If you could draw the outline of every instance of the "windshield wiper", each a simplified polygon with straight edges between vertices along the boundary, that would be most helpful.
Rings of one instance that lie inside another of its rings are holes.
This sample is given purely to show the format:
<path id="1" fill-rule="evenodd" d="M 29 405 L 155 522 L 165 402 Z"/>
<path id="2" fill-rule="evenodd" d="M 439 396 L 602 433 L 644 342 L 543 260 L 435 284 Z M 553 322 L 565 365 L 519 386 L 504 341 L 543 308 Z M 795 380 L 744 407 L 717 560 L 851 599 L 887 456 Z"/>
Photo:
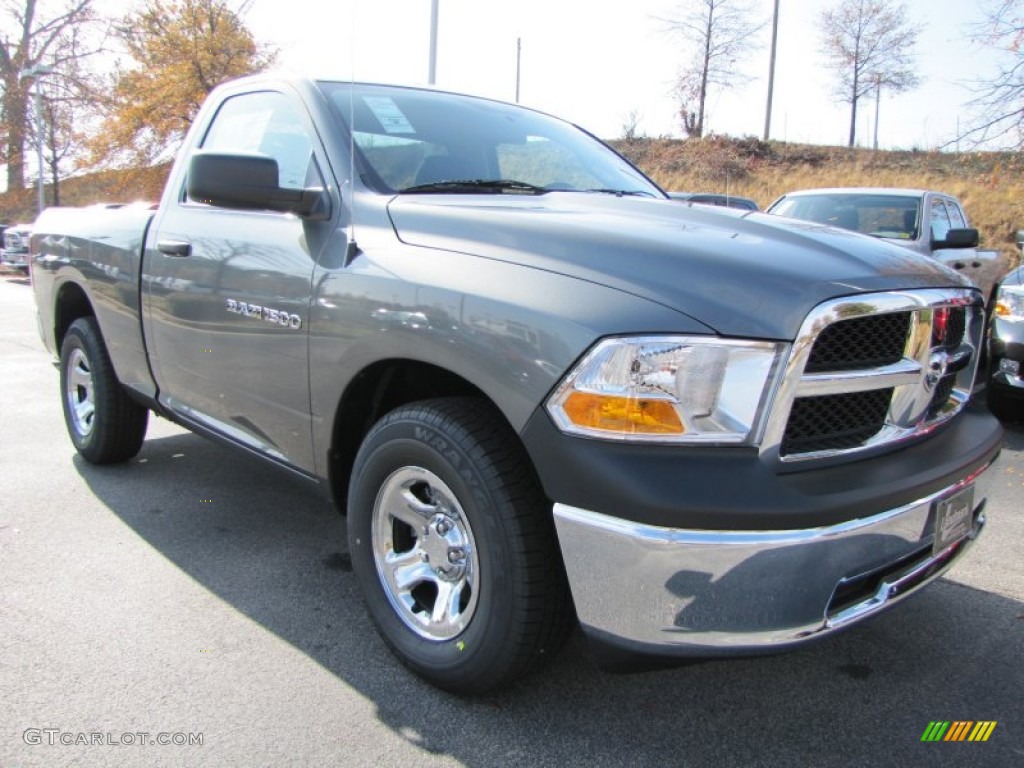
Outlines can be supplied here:
<path id="1" fill-rule="evenodd" d="M 465 180 L 448 180 L 415 185 L 399 190 L 399 194 L 412 193 L 457 193 L 467 191 L 473 192 L 506 193 L 543 194 L 549 191 L 545 188 L 519 181 L 499 179 L 495 180 L 475 179 Z"/>
<path id="2" fill-rule="evenodd" d="M 642 190 L 626 190 L 607 188 L 596 188 L 592 189 L 579 190 L 579 191 L 591 193 L 609 194 L 619 196 L 637 196 L 656 197 L 653 193 Z"/>

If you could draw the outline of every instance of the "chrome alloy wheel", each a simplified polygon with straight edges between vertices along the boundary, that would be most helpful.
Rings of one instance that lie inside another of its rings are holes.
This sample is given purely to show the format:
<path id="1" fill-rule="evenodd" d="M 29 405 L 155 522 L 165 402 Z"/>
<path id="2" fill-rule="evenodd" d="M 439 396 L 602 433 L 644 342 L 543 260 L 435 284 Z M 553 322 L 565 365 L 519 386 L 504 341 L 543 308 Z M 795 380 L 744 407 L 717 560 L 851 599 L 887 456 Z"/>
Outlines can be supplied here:
<path id="1" fill-rule="evenodd" d="M 92 433 L 95 415 L 95 389 L 90 361 L 82 349 L 76 347 L 71 354 L 68 364 L 66 380 L 66 396 L 74 429 L 83 439 Z"/>
<path id="2" fill-rule="evenodd" d="M 466 629 L 477 607 L 479 562 L 472 530 L 454 493 L 437 475 L 423 468 L 408 465 L 393 472 L 385 481 L 378 492 L 372 513 L 371 532 L 374 559 L 379 577 L 389 601 L 406 626 L 423 638 L 439 642 L 451 639 Z"/>

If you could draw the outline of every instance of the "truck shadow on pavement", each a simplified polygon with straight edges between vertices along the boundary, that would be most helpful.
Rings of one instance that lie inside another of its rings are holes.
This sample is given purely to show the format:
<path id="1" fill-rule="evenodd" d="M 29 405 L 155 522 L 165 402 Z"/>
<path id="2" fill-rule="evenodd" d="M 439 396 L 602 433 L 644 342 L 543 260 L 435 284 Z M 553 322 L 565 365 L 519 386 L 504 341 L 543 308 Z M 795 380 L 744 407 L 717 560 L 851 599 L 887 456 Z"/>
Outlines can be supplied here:
<path id="1" fill-rule="evenodd" d="M 590 665 L 578 634 L 548 667 L 505 692 L 480 699 L 460 699 L 431 688 L 401 666 L 380 641 L 364 609 L 344 548 L 344 521 L 312 486 L 191 434 L 149 440 L 133 463 L 123 467 L 96 468 L 75 457 L 75 467 L 98 498 L 154 549 L 213 594 L 307 655 L 375 705 L 378 720 L 422 751 L 425 763 L 443 755 L 465 765 L 771 765 L 964 764 L 964 751 L 984 765 L 1022 764 L 1020 693 L 1024 685 L 1024 603 L 943 579 L 892 613 L 800 651 L 778 656 L 710 663 L 637 675 L 608 675 Z M 998 720 L 988 744 L 924 745 L 919 739 L 931 720 Z M 1019 431 L 1007 430 L 1009 440 L 1024 441 Z"/>

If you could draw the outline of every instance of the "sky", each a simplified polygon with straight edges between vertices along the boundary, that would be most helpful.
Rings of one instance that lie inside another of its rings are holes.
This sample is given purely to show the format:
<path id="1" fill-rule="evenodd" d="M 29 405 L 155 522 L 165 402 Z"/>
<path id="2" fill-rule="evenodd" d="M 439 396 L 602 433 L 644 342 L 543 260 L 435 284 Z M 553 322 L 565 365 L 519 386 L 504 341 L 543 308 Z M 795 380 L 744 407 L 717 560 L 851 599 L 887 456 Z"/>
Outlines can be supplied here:
<path id="1" fill-rule="evenodd" d="M 681 39 L 667 31 L 664 19 L 679 15 L 679 0 L 519 0 L 501 3 L 490 0 L 439 0 L 437 88 L 515 101 L 517 39 L 521 41 L 520 103 L 571 120 L 605 139 L 621 136 L 631 113 L 637 113 L 639 133 L 651 136 L 682 136 L 671 86 L 688 59 Z M 257 39 L 279 48 L 279 66 L 302 72 L 377 82 L 417 85 L 428 82 L 430 0 L 252 0 L 245 19 Z M 879 113 L 879 143 L 882 148 L 929 149 L 951 141 L 972 119 L 970 83 L 995 71 L 998 52 L 969 40 L 973 26 L 982 20 L 978 0 L 905 0 L 911 18 L 920 29 L 916 58 L 923 85 L 909 94 L 882 95 Z M 832 96 L 833 73 L 825 67 L 816 20 L 831 3 L 824 0 L 781 0 L 771 138 L 795 142 L 844 145 L 849 135 L 849 107 Z M 765 118 L 770 26 L 737 67 L 743 75 L 737 88 L 709 95 L 707 126 L 712 133 L 762 136 Z M 873 97 L 859 106 L 858 145 L 872 145 L 875 107 Z M 774 0 L 753 0 L 769 21 Z"/>

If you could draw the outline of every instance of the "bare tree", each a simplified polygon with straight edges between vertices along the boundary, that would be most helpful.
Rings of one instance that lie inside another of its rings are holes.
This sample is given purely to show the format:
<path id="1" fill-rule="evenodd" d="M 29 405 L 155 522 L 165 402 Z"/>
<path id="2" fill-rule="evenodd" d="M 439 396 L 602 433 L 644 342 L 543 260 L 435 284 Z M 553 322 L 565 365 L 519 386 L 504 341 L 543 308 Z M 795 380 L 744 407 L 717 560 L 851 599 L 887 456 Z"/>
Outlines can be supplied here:
<path id="1" fill-rule="evenodd" d="M 104 49 L 105 39 L 100 34 L 103 30 L 73 26 L 63 33 L 53 52 L 53 73 L 44 79 L 42 93 L 44 165 L 49 176 L 53 205 L 60 205 L 60 179 L 78 170 L 88 157 L 86 145 L 88 135 L 97 130 L 100 117 L 103 113 L 101 105 L 104 80 L 92 65 L 94 55 Z M 36 126 L 30 122 L 29 136 L 34 142 Z"/>
<path id="2" fill-rule="evenodd" d="M 95 74 L 83 66 L 83 58 L 70 58 L 46 79 L 42 94 L 44 165 L 49 178 L 52 205 L 60 205 L 60 180 L 78 170 L 88 159 L 86 144 L 88 135 L 96 129 L 101 111 L 99 107 L 100 99 L 97 95 L 100 84 Z M 31 125 L 31 137 L 34 142 L 36 125 Z M 67 44 L 72 48 L 78 44 L 70 39 Z"/>
<path id="3" fill-rule="evenodd" d="M 95 20 L 90 0 L 66 0 L 60 4 L 43 0 L 4 0 L 0 5 L 0 86 L 3 90 L 0 105 L 2 132 L 0 139 L 0 161 L 7 164 L 7 190 L 25 189 L 25 141 L 34 135 L 30 122 L 29 96 L 31 81 L 22 75 L 27 71 L 42 66 L 53 67 L 56 74 L 65 62 L 69 37 L 77 35 Z"/>
<path id="4" fill-rule="evenodd" d="M 685 0 L 678 18 L 663 19 L 670 30 L 682 36 L 688 45 L 691 63 L 677 78 L 675 94 L 680 104 L 680 114 L 685 132 L 690 136 L 701 137 L 705 133 L 707 96 L 711 89 L 727 89 L 745 78 L 736 65 L 754 48 L 753 40 L 766 24 L 751 0 Z"/>
<path id="5" fill-rule="evenodd" d="M 897 93 L 915 88 L 920 82 L 914 70 L 913 54 L 920 28 L 910 25 L 905 4 L 882 0 L 839 0 L 838 4 L 821 12 L 819 24 L 823 37 L 823 53 L 827 56 L 829 64 L 837 73 L 836 94 L 842 101 L 851 105 L 849 147 L 855 145 L 857 108 L 860 99 L 872 92 L 879 94 L 882 87 Z"/>
<path id="6" fill-rule="evenodd" d="M 633 109 L 625 117 L 622 124 L 622 139 L 629 141 L 633 141 L 641 136 L 639 126 L 641 117 L 638 110 Z"/>
<path id="7" fill-rule="evenodd" d="M 977 96 L 969 103 L 973 112 L 979 115 L 956 140 L 965 139 L 972 145 L 997 144 L 1017 149 L 1024 148 L 1024 48 L 1024 2 L 1020 0 L 990 0 L 982 5 L 984 21 L 976 27 L 973 36 L 976 42 L 1003 50 L 1006 54 L 995 74 L 976 83 Z"/>

